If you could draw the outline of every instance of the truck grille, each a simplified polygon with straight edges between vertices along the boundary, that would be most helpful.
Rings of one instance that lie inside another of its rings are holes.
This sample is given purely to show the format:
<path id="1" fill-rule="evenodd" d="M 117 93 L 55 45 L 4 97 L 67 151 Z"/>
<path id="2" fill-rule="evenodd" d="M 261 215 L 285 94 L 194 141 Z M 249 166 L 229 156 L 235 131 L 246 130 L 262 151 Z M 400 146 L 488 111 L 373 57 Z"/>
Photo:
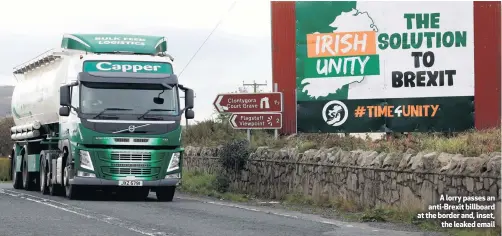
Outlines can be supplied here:
<path id="1" fill-rule="evenodd" d="M 114 167 L 130 167 L 134 168 L 149 167 L 152 165 L 149 163 L 111 163 L 111 166 Z"/>
<path id="2" fill-rule="evenodd" d="M 114 141 L 120 143 L 125 143 L 134 142 L 145 143 L 149 142 L 149 139 L 147 138 L 114 138 Z"/>
<path id="3" fill-rule="evenodd" d="M 103 166 L 102 165 L 101 170 L 105 176 L 127 176 L 146 177 L 157 176 L 160 172 L 160 168 L 158 167 L 132 166 L 124 166 L 120 165 L 120 166 L 113 165 L 111 166 Z"/>
<path id="4" fill-rule="evenodd" d="M 110 170 L 110 174 L 127 175 L 151 175 L 152 173 L 152 169 L 150 168 L 122 168 L 112 167 L 108 170 Z"/>
<path id="5" fill-rule="evenodd" d="M 149 139 L 145 138 L 137 138 L 133 139 L 133 142 L 143 142 L 144 143 L 149 142 Z"/>
<path id="6" fill-rule="evenodd" d="M 111 155 L 111 160 L 124 161 L 150 161 L 151 159 L 151 153 L 147 152 L 112 152 Z"/>
<path id="7" fill-rule="evenodd" d="M 115 143 L 116 142 L 120 142 L 124 143 L 125 142 L 129 142 L 130 139 L 128 138 L 114 138 Z"/>

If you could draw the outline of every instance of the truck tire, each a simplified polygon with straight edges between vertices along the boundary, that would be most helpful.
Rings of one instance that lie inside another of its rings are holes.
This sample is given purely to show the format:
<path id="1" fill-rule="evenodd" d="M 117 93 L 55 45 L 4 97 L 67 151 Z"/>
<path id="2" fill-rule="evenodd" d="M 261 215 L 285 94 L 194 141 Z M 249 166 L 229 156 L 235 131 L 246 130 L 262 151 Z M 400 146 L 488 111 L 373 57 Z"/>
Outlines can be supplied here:
<path id="1" fill-rule="evenodd" d="M 12 160 L 12 166 L 11 164 L 12 174 L 13 188 L 16 189 L 21 189 L 22 187 L 22 176 L 20 172 L 16 172 L 16 157 L 13 157 Z"/>
<path id="2" fill-rule="evenodd" d="M 46 163 L 44 156 L 41 156 L 40 159 L 40 175 L 39 179 L 40 187 L 40 191 L 43 195 L 47 195 L 49 192 L 48 186 L 47 183 L 48 177 L 48 173 Z"/>
<path id="3" fill-rule="evenodd" d="M 170 186 L 168 187 L 161 187 L 156 189 L 156 196 L 158 201 L 167 202 L 171 202 L 173 199 L 175 193 L 176 187 L 177 186 Z"/>
<path id="4" fill-rule="evenodd" d="M 23 188 L 28 191 L 30 191 L 34 189 L 34 181 L 35 179 L 33 175 L 34 173 L 28 171 L 28 167 L 26 158 L 23 158 L 22 162 Z"/>
<path id="5" fill-rule="evenodd" d="M 81 187 L 76 185 L 68 184 L 65 188 L 66 197 L 71 200 L 76 200 L 80 198 L 81 191 Z"/>
<path id="6" fill-rule="evenodd" d="M 68 165 L 67 167 L 63 169 L 63 180 L 65 192 L 66 197 L 71 200 L 76 200 L 81 198 L 82 191 L 80 191 L 82 188 L 82 186 L 74 185 L 70 183 L 69 175 L 68 171 L 69 172 Z"/>

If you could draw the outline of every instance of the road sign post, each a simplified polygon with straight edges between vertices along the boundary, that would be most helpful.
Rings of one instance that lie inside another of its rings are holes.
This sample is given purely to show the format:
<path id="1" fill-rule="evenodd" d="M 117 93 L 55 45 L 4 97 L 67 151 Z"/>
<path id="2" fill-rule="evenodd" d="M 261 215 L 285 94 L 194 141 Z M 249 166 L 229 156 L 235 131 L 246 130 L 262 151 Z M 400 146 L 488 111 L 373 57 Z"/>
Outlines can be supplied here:
<path id="1" fill-rule="evenodd" d="M 279 84 L 275 83 L 273 85 L 273 92 L 278 92 L 278 85 Z M 274 137 L 276 141 L 278 138 L 278 133 L 279 129 L 275 129 L 274 132 Z M 281 106 L 282 108 L 282 103 Z M 281 118 L 282 120 L 282 117 Z M 282 124 L 282 121 L 281 122 Z"/>
<path id="2" fill-rule="evenodd" d="M 232 114 L 229 121 L 231 125 L 234 129 L 247 129 L 248 140 L 250 141 L 250 129 L 274 129 L 276 130 L 282 128 L 282 120 L 283 100 L 282 93 L 278 92 L 271 92 L 267 93 L 237 93 L 219 94 L 214 101 L 213 105 L 219 113 L 227 112 Z"/>

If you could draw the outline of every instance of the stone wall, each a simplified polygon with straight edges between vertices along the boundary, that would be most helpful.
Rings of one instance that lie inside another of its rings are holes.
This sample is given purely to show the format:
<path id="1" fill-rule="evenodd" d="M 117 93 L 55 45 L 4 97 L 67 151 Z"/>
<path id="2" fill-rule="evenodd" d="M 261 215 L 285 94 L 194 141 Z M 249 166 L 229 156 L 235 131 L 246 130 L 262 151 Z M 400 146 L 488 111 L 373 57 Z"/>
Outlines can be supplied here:
<path id="1" fill-rule="evenodd" d="M 374 151 L 345 151 L 337 148 L 314 150 L 309 150 L 300 154 L 296 148 L 286 148 L 275 150 L 264 147 L 260 147 L 251 155 L 244 169 L 238 174 L 231 175 L 231 187 L 236 190 L 265 198 L 280 199 L 291 193 L 299 192 L 319 201 L 329 201 L 343 199 L 351 199 L 360 206 L 371 207 L 383 205 L 389 205 L 417 209 L 425 209 L 430 204 L 438 203 L 441 194 L 456 195 L 475 195 L 496 196 L 497 200 L 497 222 L 500 226 L 501 168 L 501 153 L 493 153 L 476 157 L 466 157 L 452 154 L 429 152 L 417 152 L 410 150 L 404 153 L 396 154 L 379 153 Z M 187 147 L 184 157 L 184 167 L 188 170 L 196 170 L 208 173 L 219 173 L 221 169 L 217 161 L 220 148 Z"/>

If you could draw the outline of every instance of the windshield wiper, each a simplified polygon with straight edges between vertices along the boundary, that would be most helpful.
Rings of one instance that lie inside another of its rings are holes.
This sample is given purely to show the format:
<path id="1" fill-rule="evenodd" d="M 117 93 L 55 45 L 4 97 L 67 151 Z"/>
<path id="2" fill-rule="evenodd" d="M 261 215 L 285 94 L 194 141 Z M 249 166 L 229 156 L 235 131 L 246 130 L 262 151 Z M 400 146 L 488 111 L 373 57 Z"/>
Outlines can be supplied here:
<path id="1" fill-rule="evenodd" d="M 176 111 L 172 109 L 150 109 L 148 110 L 139 117 L 138 116 L 138 120 L 141 119 L 150 112 L 155 111 Z"/>
<path id="2" fill-rule="evenodd" d="M 94 119 L 102 115 L 104 112 L 109 111 L 122 111 L 131 110 L 133 109 L 125 108 L 105 108 L 104 110 L 99 113 L 95 116 L 92 118 Z"/>

